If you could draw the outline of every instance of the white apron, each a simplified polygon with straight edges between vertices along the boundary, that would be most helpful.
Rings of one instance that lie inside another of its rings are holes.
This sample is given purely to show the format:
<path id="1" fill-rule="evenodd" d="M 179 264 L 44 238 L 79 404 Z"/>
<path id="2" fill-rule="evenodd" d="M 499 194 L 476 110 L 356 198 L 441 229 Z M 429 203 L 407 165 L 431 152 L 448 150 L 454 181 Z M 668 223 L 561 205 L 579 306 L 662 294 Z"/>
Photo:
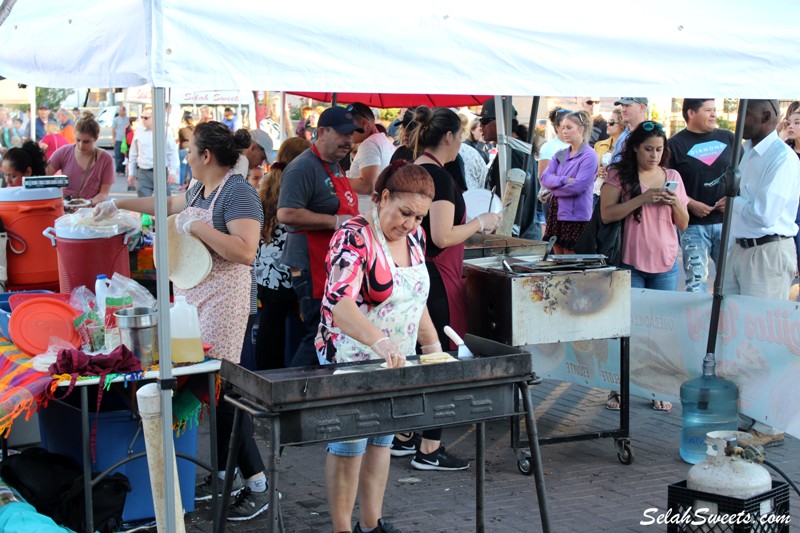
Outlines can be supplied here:
<path id="1" fill-rule="evenodd" d="M 367 312 L 366 317 L 397 345 L 406 356 L 415 355 L 419 323 L 426 305 L 430 284 L 428 272 L 424 262 L 415 266 L 397 267 L 393 261 L 380 226 L 377 211 L 377 207 L 373 207 L 372 217 L 374 222 L 371 226 L 386 257 L 392 276 L 393 283 L 391 296 Z M 342 363 L 380 358 L 369 347 L 342 333 L 338 328 L 330 328 L 339 335 L 334 336 L 334 345 L 336 349 L 335 363 Z"/>

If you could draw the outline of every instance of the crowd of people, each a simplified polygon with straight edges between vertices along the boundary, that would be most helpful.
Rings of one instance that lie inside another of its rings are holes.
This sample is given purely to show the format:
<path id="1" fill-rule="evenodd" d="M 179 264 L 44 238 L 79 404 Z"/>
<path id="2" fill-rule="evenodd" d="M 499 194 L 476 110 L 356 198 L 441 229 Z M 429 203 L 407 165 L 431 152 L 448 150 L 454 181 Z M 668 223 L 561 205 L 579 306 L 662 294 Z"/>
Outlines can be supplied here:
<path id="1" fill-rule="evenodd" d="M 466 285 L 462 275 L 465 241 L 476 233 L 490 234 L 500 226 L 503 216 L 486 211 L 468 219 L 463 193 L 473 188 L 500 188 L 495 99 L 488 99 L 475 117 L 447 108 L 405 108 L 386 129 L 369 106 L 359 102 L 322 109 L 303 107 L 300 121 L 282 133 L 267 121 L 252 130 L 240 129 L 232 109 L 218 122 L 201 106 L 198 118 L 187 112 L 166 146 L 169 214 L 175 214 L 178 231 L 198 237 L 212 252 L 214 274 L 185 296 L 199 308 L 202 334 L 220 357 L 259 370 L 383 359 L 390 368 L 404 365 L 407 356 L 455 348 L 443 330 L 448 324 L 460 335 L 466 334 Z M 606 119 L 599 111 L 600 98 L 587 96 L 576 111 L 554 107 L 547 116 L 556 136 L 532 151 L 538 162 L 542 210 L 523 212 L 520 229 L 542 228 L 544 238 L 556 237 L 555 253 L 571 253 L 597 208 L 604 224 L 622 223 L 621 267 L 631 272 L 632 287 L 676 291 L 682 270 L 687 291 L 706 291 L 709 261 L 718 260 L 722 218 L 726 208 L 724 176 L 733 154 L 733 133 L 717 127 L 715 99 L 684 99 L 682 112 L 687 127 L 668 138 L 663 124 L 648 119 L 648 98 L 620 97 Z M 751 100 L 745 116 L 741 187 L 733 207 L 732 244 L 725 286 L 728 293 L 785 299 L 797 271 L 800 186 L 800 109 L 794 108 L 781 118 L 776 100 Z M 42 144 L 31 141 L 7 149 L 2 164 L 9 185 L 19 185 L 23 176 L 60 171 L 69 176 L 69 195 L 90 199 L 100 217 L 121 208 L 153 213 L 153 109 L 145 106 L 134 129 L 123 105 L 114 121 L 115 157 L 95 147 L 100 128 L 93 116 L 70 117 L 58 110 L 55 120 L 41 109 Z M 391 457 L 410 457 L 412 468 L 447 471 L 468 469 L 470 463 L 449 453 L 441 442 L 441 429 L 328 444 L 324 473 L 334 532 L 398 532 L 381 514 Z M 267 510 L 267 482 L 248 418 L 243 430 L 244 444 L 237 460 L 236 497 L 229 512 L 232 520 L 247 520 Z M 138 198 L 107 199 L 115 171 L 136 187 Z M 255 359 L 242 360 L 246 329 L 257 325 Z M 511 107 L 513 135 L 528 141 L 528 133 Z M 525 165 L 521 150 L 511 152 L 512 168 Z M 610 393 L 607 408 L 620 409 L 620 393 Z M 201 498 L 210 497 L 210 477 L 198 490 Z M 653 400 L 653 409 L 669 411 L 670 402 Z M 220 427 L 231 418 L 220 400 Z M 360 516 L 354 528 L 350 527 L 357 498 Z M 225 290 L 226 299 L 212 297 Z"/>

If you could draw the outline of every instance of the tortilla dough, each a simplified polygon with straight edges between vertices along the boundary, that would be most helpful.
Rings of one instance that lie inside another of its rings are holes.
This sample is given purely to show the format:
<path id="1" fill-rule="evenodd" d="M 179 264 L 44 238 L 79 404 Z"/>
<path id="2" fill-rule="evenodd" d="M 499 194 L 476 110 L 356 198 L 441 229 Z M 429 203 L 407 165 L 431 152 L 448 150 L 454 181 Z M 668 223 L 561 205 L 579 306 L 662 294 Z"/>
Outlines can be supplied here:
<path id="1" fill-rule="evenodd" d="M 211 270 L 212 262 L 211 255 L 204 243 L 194 236 L 178 233 L 175 224 L 176 215 L 170 215 L 167 220 L 169 248 L 168 252 L 169 276 L 174 286 L 180 289 L 189 289 L 195 287 L 207 277 Z"/>
<path id="2" fill-rule="evenodd" d="M 433 352 L 435 353 L 425 354 L 421 355 L 419 359 L 420 363 L 424 365 L 429 364 L 434 364 L 457 361 L 458 359 L 445 352 Z"/>

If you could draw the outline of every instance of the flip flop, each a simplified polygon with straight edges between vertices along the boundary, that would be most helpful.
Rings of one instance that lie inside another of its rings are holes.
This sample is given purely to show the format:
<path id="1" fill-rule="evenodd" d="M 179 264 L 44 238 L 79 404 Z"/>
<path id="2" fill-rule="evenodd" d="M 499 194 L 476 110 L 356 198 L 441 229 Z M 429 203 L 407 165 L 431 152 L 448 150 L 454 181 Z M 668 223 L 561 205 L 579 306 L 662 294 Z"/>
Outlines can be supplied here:
<path id="1" fill-rule="evenodd" d="M 668 408 L 667 408 L 663 406 L 664 402 L 660 400 L 652 400 L 652 409 L 655 411 L 659 411 L 670 412 L 672 407 Z"/>
<path id="2" fill-rule="evenodd" d="M 620 393 L 615 391 L 611 391 L 608 395 L 606 406 L 606 409 L 613 411 L 619 411 L 621 404 L 621 397 Z M 616 402 L 616 406 L 612 406 L 610 402 Z"/>

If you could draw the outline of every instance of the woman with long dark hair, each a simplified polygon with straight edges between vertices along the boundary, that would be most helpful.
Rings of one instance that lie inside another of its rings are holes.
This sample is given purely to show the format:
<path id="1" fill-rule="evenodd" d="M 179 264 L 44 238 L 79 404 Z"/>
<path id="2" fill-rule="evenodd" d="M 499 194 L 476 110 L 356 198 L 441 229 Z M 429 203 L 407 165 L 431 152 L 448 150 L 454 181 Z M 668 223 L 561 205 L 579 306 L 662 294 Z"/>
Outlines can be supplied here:
<path id="1" fill-rule="evenodd" d="M 676 229 L 683 231 L 687 228 L 689 219 L 687 207 L 689 200 L 680 175 L 676 170 L 665 168 L 669 160 L 669 151 L 663 125 L 652 121 L 645 121 L 633 130 L 628 137 L 620 161 L 609 166 L 608 175 L 601 189 L 601 216 L 604 224 L 624 219 L 622 251 L 622 267 L 631 271 L 631 287 L 673 291 L 677 289 L 679 271 L 677 257 L 679 244 Z M 671 403 L 653 399 L 653 408 L 657 410 L 671 410 Z M 609 397 L 609 409 L 619 408 L 619 395 L 613 392 Z"/>
<path id="2" fill-rule="evenodd" d="M 282 142 L 276 161 L 262 178 L 257 189 L 265 214 L 265 221 L 261 236 L 261 240 L 255 263 L 255 271 L 259 299 L 262 305 L 256 341 L 256 370 L 276 369 L 285 367 L 284 354 L 286 343 L 286 319 L 292 312 L 296 313 L 297 299 L 292 287 L 290 269 L 281 263 L 281 259 L 288 235 L 288 229 L 277 221 L 277 205 L 283 171 L 288 164 L 304 151 L 310 147 L 310 143 L 303 137 L 294 137 Z"/>
<path id="3" fill-rule="evenodd" d="M 443 326 L 450 325 L 460 336 L 466 334 L 466 285 L 462 273 L 465 241 L 476 232 L 492 233 L 499 225 L 502 217 L 492 213 L 484 213 L 466 223 L 466 206 L 462 195 L 467 185 L 458 182 L 445 168 L 447 164 L 455 160 L 459 153 L 462 125 L 459 116 L 448 108 L 431 108 L 420 106 L 415 109 L 413 131 L 409 142 L 415 153 L 415 163 L 423 167 L 433 178 L 435 193 L 429 212 L 422 222 L 428 240 L 425 252 L 427 269 L 430 276 L 430 293 L 428 297 L 428 309 L 440 342 L 432 346 L 422 346 L 423 353 L 439 351 L 441 346 L 450 347 L 450 340 L 444 333 Z M 446 453 L 440 441 L 442 429 L 437 429 L 423 431 L 421 441 L 413 434 L 397 435 L 392 445 L 392 456 L 414 455 L 411 465 L 420 470 L 460 470 L 468 468 L 469 463 Z"/>

